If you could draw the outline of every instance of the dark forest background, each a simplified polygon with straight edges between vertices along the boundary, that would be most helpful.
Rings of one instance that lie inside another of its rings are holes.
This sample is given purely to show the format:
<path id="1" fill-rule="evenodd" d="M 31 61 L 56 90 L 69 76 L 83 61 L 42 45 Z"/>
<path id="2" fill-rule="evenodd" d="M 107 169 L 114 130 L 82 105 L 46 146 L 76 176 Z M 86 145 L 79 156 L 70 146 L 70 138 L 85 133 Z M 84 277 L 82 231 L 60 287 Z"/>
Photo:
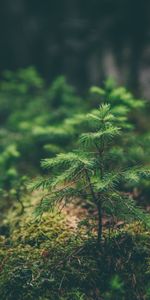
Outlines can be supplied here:
<path id="1" fill-rule="evenodd" d="M 0 0 L 0 34 L 1 38 L 0 57 L 0 73 L 6 69 L 13 70 L 32 65 L 50 82 L 60 74 L 65 74 L 69 82 L 76 86 L 78 90 L 82 91 L 92 84 L 98 84 L 109 75 L 115 77 L 119 83 L 125 84 L 134 91 L 137 95 L 141 94 L 148 98 L 150 91 L 150 4 L 150 0 L 42 0 Z"/>

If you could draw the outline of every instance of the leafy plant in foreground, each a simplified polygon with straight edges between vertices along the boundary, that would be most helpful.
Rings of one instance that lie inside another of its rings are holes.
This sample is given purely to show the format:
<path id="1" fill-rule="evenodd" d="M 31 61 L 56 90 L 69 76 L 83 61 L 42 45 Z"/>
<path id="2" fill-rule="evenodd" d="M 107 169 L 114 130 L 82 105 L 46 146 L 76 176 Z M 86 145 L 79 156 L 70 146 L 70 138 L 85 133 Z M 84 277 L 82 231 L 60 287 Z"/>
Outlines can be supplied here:
<path id="1" fill-rule="evenodd" d="M 42 162 L 42 167 L 51 171 L 51 176 L 42 180 L 38 180 L 34 185 L 34 189 L 42 188 L 48 192 L 46 194 L 42 199 L 40 204 L 37 209 L 37 214 L 41 214 L 56 205 L 58 205 L 62 202 L 67 203 L 74 199 L 79 198 L 86 202 L 89 201 L 95 205 L 98 215 L 98 242 L 100 242 L 102 238 L 102 218 L 104 213 L 110 216 L 129 221 L 135 218 L 142 221 L 147 221 L 147 216 L 136 205 L 131 193 L 124 193 L 124 186 L 126 182 L 135 183 L 139 181 L 141 177 L 143 178 L 149 176 L 149 171 L 143 168 L 132 165 L 130 168 L 122 169 L 122 159 L 118 151 L 117 147 L 123 147 L 123 142 L 124 136 L 121 127 L 116 126 L 117 122 L 117 118 L 111 113 L 111 109 L 109 104 L 102 104 L 93 114 L 89 114 L 87 118 L 89 125 L 89 132 L 83 133 L 80 136 L 78 142 L 79 146 L 77 150 L 64 154 L 58 154 L 54 159 L 44 159 Z"/>

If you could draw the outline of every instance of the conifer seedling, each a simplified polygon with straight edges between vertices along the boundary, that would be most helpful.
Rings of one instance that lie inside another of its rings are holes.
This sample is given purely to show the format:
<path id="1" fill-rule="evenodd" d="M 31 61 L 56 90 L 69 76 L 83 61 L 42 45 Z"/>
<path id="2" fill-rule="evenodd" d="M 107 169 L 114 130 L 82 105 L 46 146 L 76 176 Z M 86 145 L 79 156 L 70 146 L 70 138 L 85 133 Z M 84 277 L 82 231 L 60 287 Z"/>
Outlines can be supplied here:
<path id="1" fill-rule="evenodd" d="M 129 184 L 133 186 L 143 178 L 149 177 L 149 170 L 143 167 L 126 163 L 126 168 L 122 161 L 126 155 L 124 139 L 124 125 L 122 129 L 120 121 L 118 126 L 117 116 L 113 115 L 109 104 L 102 104 L 99 108 L 86 116 L 85 117 L 88 123 L 88 131 L 81 134 L 78 141 L 78 149 L 68 153 L 62 154 L 58 154 L 55 158 L 45 159 L 42 162 L 42 167 L 48 170 L 51 174 L 46 179 L 38 180 L 34 183 L 34 189 L 42 188 L 45 192 L 45 194 L 36 210 L 37 215 L 40 215 L 44 212 L 63 202 L 68 203 L 74 199 L 80 199 L 85 202 L 92 202 L 97 210 L 98 220 L 98 233 L 97 238 L 99 244 L 102 240 L 103 232 L 102 219 L 104 214 L 115 217 L 128 222 L 134 219 L 144 222 L 148 222 L 148 216 L 137 206 L 135 201 L 132 196 L 132 192 L 129 193 L 125 192 L 125 185 Z M 126 162 L 128 161 L 126 156 Z"/>

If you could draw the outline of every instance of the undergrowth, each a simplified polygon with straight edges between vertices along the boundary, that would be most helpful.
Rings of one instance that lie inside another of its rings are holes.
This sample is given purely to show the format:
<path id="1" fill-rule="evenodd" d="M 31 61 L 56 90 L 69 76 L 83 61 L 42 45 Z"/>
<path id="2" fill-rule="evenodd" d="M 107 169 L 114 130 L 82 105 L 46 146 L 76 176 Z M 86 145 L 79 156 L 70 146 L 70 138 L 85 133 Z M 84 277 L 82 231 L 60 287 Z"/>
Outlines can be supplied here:
<path id="1" fill-rule="evenodd" d="M 32 216 L 25 216 L 20 222 L 17 217 L 12 217 L 11 224 L 14 225 L 9 236 L 0 236 L 0 299 L 5 300 L 18 300 L 27 299 L 52 300 L 56 299 L 65 300 L 78 300 L 86 299 L 90 300 L 99 299 L 123 300 L 130 299 L 149 299 L 148 292 L 149 287 L 148 282 L 150 278 L 150 270 L 148 265 L 150 240 L 150 235 L 139 222 L 124 226 L 121 230 L 113 231 L 110 236 L 105 229 L 105 239 L 100 247 L 97 245 L 95 235 L 88 236 L 80 229 L 75 230 L 69 229 L 66 219 L 64 215 L 55 211 L 52 213 L 45 213 L 42 218 L 40 224 L 33 220 Z M 9 226 L 9 220 L 6 225 Z"/>

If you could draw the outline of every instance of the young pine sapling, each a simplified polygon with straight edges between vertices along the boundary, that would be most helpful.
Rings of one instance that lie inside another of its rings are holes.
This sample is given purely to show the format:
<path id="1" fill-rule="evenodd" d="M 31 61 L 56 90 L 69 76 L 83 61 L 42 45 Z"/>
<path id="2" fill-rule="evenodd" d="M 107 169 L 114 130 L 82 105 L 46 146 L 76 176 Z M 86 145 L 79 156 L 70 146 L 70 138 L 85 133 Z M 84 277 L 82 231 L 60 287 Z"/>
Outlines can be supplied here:
<path id="1" fill-rule="evenodd" d="M 97 209 L 98 217 L 98 244 L 101 241 L 103 228 L 102 227 L 102 218 L 104 213 L 110 216 L 114 216 L 122 220 L 127 221 L 134 219 L 147 222 L 147 215 L 138 207 L 136 205 L 131 193 L 125 192 L 124 187 L 127 182 L 134 183 L 138 181 L 142 178 L 149 176 L 149 171 L 137 166 L 122 167 L 122 160 L 118 148 L 124 147 L 123 138 L 124 140 L 124 133 L 121 127 L 116 126 L 118 125 L 117 118 L 111 112 L 110 104 L 102 104 L 99 108 L 92 113 L 86 116 L 88 123 L 89 132 L 83 133 L 80 135 L 78 143 L 79 146 L 77 150 L 64 154 L 59 154 L 54 158 L 42 160 L 42 167 L 49 170 L 51 173 L 50 177 L 37 181 L 34 185 L 34 189 L 42 188 L 47 191 L 36 211 L 39 216 L 45 211 L 62 202 L 67 204 L 69 202 L 74 199 L 79 198 L 86 202 L 87 200 L 93 203 Z M 122 150 L 122 154 L 126 155 L 123 148 Z"/>

